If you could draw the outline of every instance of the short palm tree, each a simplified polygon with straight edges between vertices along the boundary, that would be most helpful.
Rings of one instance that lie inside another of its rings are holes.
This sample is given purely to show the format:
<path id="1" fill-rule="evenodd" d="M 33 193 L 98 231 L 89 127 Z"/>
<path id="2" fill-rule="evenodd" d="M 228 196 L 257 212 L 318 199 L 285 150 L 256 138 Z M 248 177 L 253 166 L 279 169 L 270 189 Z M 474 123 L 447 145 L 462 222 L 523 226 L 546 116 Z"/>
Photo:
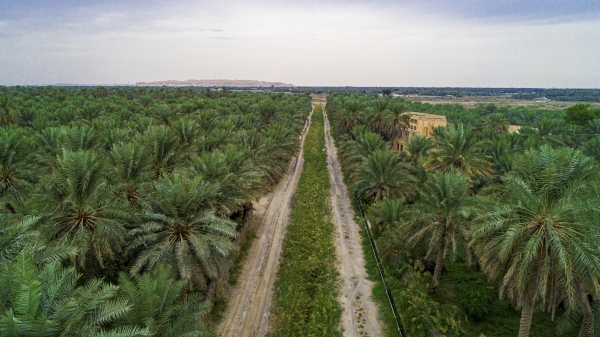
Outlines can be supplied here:
<path id="1" fill-rule="evenodd" d="M 377 150 L 366 157 L 358 167 L 354 175 L 355 183 L 355 187 L 359 196 L 366 200 L 380 201 L 384 198 L 389 198 L 408 197 L 414 195 L 416 178 L 410 174 L 404 163 L 402 163 L 397 153 L 386 148 L 385 150 Z"/>
<path id="2" fill-rule="evenodd" d="M 600 198 L 590 191 L 590 182 L 598 180 L 598 171 L 591 158 L 583 156 L 580 152 L 569 148 L 554 150 L 547 145 L 537 150 L 528 150 L 514 162 L 513 171 L 502 177 L 503 185 L 496 188 L 499 194 L 492 194 L 497 203 L 486 204 L 473 233 L 473 245 L 478 251 L 482 268 L 493 279 L 500 279 L 500 296 L 506 295 L 522 308 L 519 336 L 528 336 L 534 308 L 539 303 L 544 309 L 553 310 L 561 303 L 568 308 L 585 308 L 585 312 L 590 312 L 587 296 L 591 293 L 596 299 L 600 290 L 600 255 L 597 248 L 600 242 L 597 229 Z"/>
<path id="3" fill-rule="evenodd" d="M 485 153 L 487 142 L 477 139 L 477 137 L 470 127 L 460 124 L 456 126 L 452 125 L 442 128 L 438 128 L 434 138 L 434 148 L 428 151 L 428 156 L 423 166 L 429 171 L 443 171 L 462 172 L 469 178 L 475 176 L 485 178 L 491 178 L 492 166 L 488 156 Z"/>
<path id="4" fill-rule="evenodd" d="M 117 325 L 144 327 L 153 336 L 177 337 L 182 336 L 196 337 L 213 336 L 209 328 L 198 318 L 210 311 L 210 303 L 203 302 L 199 293 L 191 294 L 182 302 L 181 294 L 186 282 L 173 279 L 171 268 L 163 266 L 150 273 L 128 277 L 125 273 L 121 273 L 119 279 L 119 298 L 128 300 L 131 305 L 130 309 L 117 321 Z"/>
<path id="5" fill-rule="evenodd" d="M 0 296 L 0 335 L 17 337 L 24 336 L 72 337 L 81 336 L 149 336 L 148 330 L 134 326 L 121 326 L 105 328 L 129 310 L 131 304 L 125 299 L 117 297 L 119 287 L 94 279 L 83 286 L 77 286 L 78 279 L 71 268 L 62 268 L 58 260 L 46 265 L 40 270 L 28 251 L 24 249 L 11 263 L 0 267 L 0 287 L 3 291 Z"/>
<path id="6" fill-rule="evenodd" d="M 426 258 L 432 253 L 437 251 L 435 269 L 430 282 L 429 289 L 430 293 L 435 292 L 440 280 L 441 273 L 448 249 L 452 245 L 452 253 L 455 254 L 459 243 L 467 241 L 469 236 L 469 226 L 468 219 L 473 212 L 471 199 L 467 193 L 470 187 L 468 179 L 464 174 L 448 172 L 437 172 L 428 179 L 423 187 L 419 189 L 420 201 L 412 207 L 410 212 L 412 220 L 401 230 L 408 235 L 408 244 L 413 245 L 424 239 L 430 240 Z"/>
<path id="7" fill-rule="evenodd" d="M 154 185 L 154 190 L 148 198 L 153 211 L 143 214 L 145 221 L 132 231 L 134 238 L 129 247 L 137 256 L 130 270 L 133 275 L 142 270 L 154 270 L 162 264 L 172 265 L 177 272 L 177 278 L 186 282 L 186 291 L 194 285 L 205 287 L 208 279 L 213 280 L 224 273 L 228 266 L 228 257 L 236 249 L 232 241 L 237 235 L 235 223 L 214 215 L 210 204 L 216 192 L 216 187 L 198 177 L 187 176 L 185 172 L 170 176 L 161 177 Z"/>

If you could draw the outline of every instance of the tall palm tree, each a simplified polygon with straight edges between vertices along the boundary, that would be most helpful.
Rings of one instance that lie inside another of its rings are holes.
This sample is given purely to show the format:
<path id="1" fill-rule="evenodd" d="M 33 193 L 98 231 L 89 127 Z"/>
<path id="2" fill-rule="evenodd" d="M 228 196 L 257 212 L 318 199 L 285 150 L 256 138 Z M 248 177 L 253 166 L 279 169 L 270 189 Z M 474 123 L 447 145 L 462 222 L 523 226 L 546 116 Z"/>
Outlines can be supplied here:
<path id="1" fill-rule="evenodd" d="M 13 103 L 8 96 L 4 95 L 4 96 L 0 97 L 0 125 L 6 126 L 10 124 L 15 123 L 16 119 L 15 114 L 15 107 Z"/>
<path id="2" fill-rule="evenodd" d="M 401 138 L 404 133 L 406 133 L 409 128 L 410 124 L 410 115 L 405 113 L 405 108 L 403 104 L 399 103 L 393 103 L 389 105 L 387 114 L 384 121 L 385 129 L 384 127 L 385 133 L 389 140 L 392 141 Z"/>
<path id="3" fill-rule="evenodd" d="M 218 214 L 228 216 L 241 209 L 247 201 L 258 195 L 258 192 L 264 191 L 261 184 L 262 180 L 262 174 L 257 170 L 252 161 L 252 154 L 250 150 L 242 147 L 229 147 L 223 151 L 217 150 L 203 155 L 194 159 L 194 165 L 199 174 L 205 181 L 209 181 L 217 184 L 218 188 L 212 202 L 215 207 Z"/>
<path id="4" fill-rule="evenodd" d="M 380 135 L 374 132 L 366 131 L 359 125 L 353 129 L 354 140 L 350 140 L 342 143 L 339 151 L 342 153 L 344 167 L 351 171 L 365 159 L 368 156 L 376 150 L 385 150 L 389 149 L 389 143 L 384 141 Z"/>
<path id="5" fill-rule="evenodd" d="M 409 153 L 413 165 L 417 164 L 421 158 L 425 157 L 428 151 L 433 148 L 433 144 L 432 139 L 419 136 L 420 135 L 414 135 L 407 144 L 406 149 Z"/>
<path id="6" fill-rule="evenodd" d="M 362 164 L 358 166 L 354 176 L 355 180 L 355 188 L 360 196 L 365 200 L 370 200 L 379 201 L 386 198 L 411 197 L 414 193 L 416 179 L 409 172 L 404 163 L 402 163 L 396 152 L 387 149 L 383 150 L 377 150 L 365 158 Z"/>
<path id="7" fill-rule="evenodd" d="M 368 217 L 373 227 L 375 228 L 374 235 L 376 237 L 388 229 L 393 229 L 397 228 L 404 223 L 407 217 L 408 205 L 401 199 L 393 199 L 385 198 L 380 202 L 369 208 L 369 212 Z"/>
<path id="8" fill-rule="evenodd" d="M 344 102 L 343 109 L 337 111 L 335 117 L 337 121 L 335 124 L 336 126 L 336 133 L 339 135 L 347 135 L 351 133 L 355 126 L 361 124 L 362 117 L 361 115 L 363 112 L 364 106 L 361 100 L 352 99 Z"/>
<path id="9" fill-rule="evenodd" d="M 3 203 L 3 208 L 11 213 L 15 212 L 15 203 L 21 203 L 25 195 L 31 188 L 33 183 L 36 181 L 35 176 L 34 164 L 31 159 L 33 150 L 29 140 L 27 139 L 22 131 L 18 129 L 5 128 L 0 136 L 0 202 Z"/>
<path id="10" fill-rule="evenodd" d="M 124 223 L 133 220 L 134 215 L 116 204 L 106 182 L 103 158 L 94 152 L 81 150 L 73 153 L 63 149 L 63 154 L 57 159 L 52 176 L 48 178 L 46 189 L 48 209 L 45 211 L 47 220 L 44 227 L 51 244 L 61 246 L 70 246 L 75 248 L 78 252 L 74 262 L 75 272 L 78 266 L 84 266 L 87 281 L 93 279 L 95 275 L 95 261 L 103 267 L 103 259 L 105 255 L 112 256 L 119 251 L 124 240 L 125 234 Z"/>
<path id="11" fill-rule="evenodd" d="M 493 130 L 498 133 L 503 134 L 508 132 L 509 123 L 507 119 L 505 118 L 503 114 L 497 113 L 493 113 L 483 118 L 482 123 L 482 129 L 487 130 Z"/>
<path id="12" fill-rule="evenodd" d="M 178 158 L 182 157 L 183 154 L 181 150 L 178 136 L 173 130 L 166 126 L 151 126 L 145 132 L 140 141 L 146 148 L 147 153 L 149 153 L 149 158 L 152 165 L 152 173 L 154 178 L 158 178 L 164 174 L 172 171 L 178 162 Z"/>
<path id="13" fill-rule="evenodd" d="M 426 238 L 430 239 L 426 258 L 437 249 L 435 269 L 430 282 L 429 289 L 430 293 L 435 292 L 440 280 L 441 273 L 448 249 L 452 245 L 452 253 L 455 254 L 459 243 L 468 241 L 469 225 L 467 221 L 473 211 L 471 198 L 466 194 L 470 187 L 468 179 L 464 174 L 448 172 L 438 172 L 429 178 L 421 189 L 419 189 L 420 200 L 411 210 L 412 219 L 402 231 L 409 235 L 407 243 L 413 245 Z"/>
<path id="14" fill-rule="evenodd" d="M 133 275 L 142 270 L 153 270 L 162 264 L 172 265 L 177 272 L 177 278 L 186 282 L 186 289 L 191 289 L 194 284 L 204 288 L 208 279 L 213 280 L 224 273 L 228 266 L 227 258 L 235 249 L 232 239 L 237 235 L 235 222 L 214 216 L 210 203 L 216 192 L 216 187 L 203 180 L 200 176 L 196 177 L 186 176 L 186 172 L 160 178 L 154 185 L 154 192 L 148 197 L 153 210 L 143 215 L 145 222 L 131 232 L 134 238 L 129 248 L 138 254 L 130 270 Z"/>
<path id="15" fill-rule="evenodd" d="M 110 174 L 109 179 L 111 183 L 111 187 L 115 192 L 119 199 L 124 201 L 134 208 L 139 206 L 144 202 L 143 195 L 149 187 L 148 185 L 151 178 L 149 158 L 146 149 L 136 143 L 129 143 L 125 144 L 117 144 L 113 146 L 108 156 L 110 164 Z"/>
<path id="16" fill-rule="evenodd" d="M 589 293 L 597 299 L 600 289 L 600 258 L 597 248 L 600 242 L 597 229 L 600 197 L 590 192 L 590 182 L 598 180 L 598 172 L 591 158 L 583 156 L 580 152 L 569 148 L 554 150 L 547 145 L 537 150 L 530 150 L 516 160 L 512 171 L 501 178 L 504 184 L 496 188 L 499 194 L 493 194 L 493 199 L 499 202 L 486 205 L 473 232 L 473 245 L 479 252 L 481 266 L 491 279 L 500 279 L 500 297 L 506 295 L 522 308 L 519 336 L 528 336 L 534 308 L 538 303 L 545 309 L 552 310 L 562 303 L 568 308 L 584 307 L 586 313 L 591 311 L 587 297 Z"/>
<path id="17" fill-rule="evenodd" d="M 469 178 L 476 176 L 484 178 L 491 178 L 492 167 L 489 158 L 485 153 L 487 142 L 478 139 L 476 135 L 469 126 L 460 124 L 456 126 L 452 125 L 442 128 L 437 128 L 434 138 L 434 147 L 428 153 L 424 166 L 428 171 L 443 171 L 462 172 Z"/>

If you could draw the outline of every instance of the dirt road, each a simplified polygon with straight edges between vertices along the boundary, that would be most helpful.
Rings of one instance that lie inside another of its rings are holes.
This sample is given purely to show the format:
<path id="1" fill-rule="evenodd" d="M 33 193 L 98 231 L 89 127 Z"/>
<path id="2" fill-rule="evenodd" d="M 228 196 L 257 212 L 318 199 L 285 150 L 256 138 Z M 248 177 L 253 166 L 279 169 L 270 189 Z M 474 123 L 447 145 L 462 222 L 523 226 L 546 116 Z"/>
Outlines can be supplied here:
<path id="1" fill-rule="evenodd" d="M 360 227 L 354 220 L 354 212 L 350 201 L 350 197 L 343 180 L 343 174 L 337 156 L 337 151 L 330 133 L 330 126 L 327 118 L 325 118 L 325 133 L 327 153 L 332 159 L 332 165 L 328 166 L 332 191 L 331 200 L 332 215 L 336 229 L 336 254 L 338 258 L 338 270 L 340 274 L 340 292 L 338 300 L 343 309 L 341 324 L 344 336 L 350 337 L 367 336 L 373 337 L 382 335 L 381 323 L 378 317 L 378 307 L 371 299 L 373 282 L 366 279 L 367 275 L 359 231 Z"/>
<path id="2" fill-rule="evenodd" d="M 237 284 L 229 298 L 228 307 L 217 330 L 221 337 L 257 337 L 266 335 L 268 328 L 268 322 L 274 282 L 276 277 L 285 229 L 288 223 L 292 198 L 295 192 L 303 164 L 304 136 L 310 126 L 310 116 L 302 134 L 301 146 L 297 155 L 291 160 L 287 175 L 283 177 L 272 193 L 260 199 L 260 201 L 254 204 L 255 208 L 251 221 L 257 221 L 256 232 L 256 237 L 249 251 Z"/>

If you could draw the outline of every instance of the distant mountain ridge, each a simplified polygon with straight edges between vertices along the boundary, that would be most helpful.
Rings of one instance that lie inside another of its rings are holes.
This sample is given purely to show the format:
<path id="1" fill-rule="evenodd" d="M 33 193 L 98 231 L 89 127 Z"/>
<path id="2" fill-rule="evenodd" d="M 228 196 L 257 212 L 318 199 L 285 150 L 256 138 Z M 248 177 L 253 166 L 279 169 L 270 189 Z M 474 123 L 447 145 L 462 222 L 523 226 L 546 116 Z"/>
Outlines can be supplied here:
<path id="1" fill-rule="evenodd" d="M 136 83 L 136 86 L 165 86 L 178 87 L 187 86 L 210 87 L 219 87 L 223 86 L 230 87 L 295 87 L 294 85 L 280 82 L 274 82 L 251 80 L 233 80 L 223 79 L 215 80 L 217 79 L 209 80 L 195 80 L 191 79 L 182 81 L 174 80 L 147 82 L 140 82 Z"/>

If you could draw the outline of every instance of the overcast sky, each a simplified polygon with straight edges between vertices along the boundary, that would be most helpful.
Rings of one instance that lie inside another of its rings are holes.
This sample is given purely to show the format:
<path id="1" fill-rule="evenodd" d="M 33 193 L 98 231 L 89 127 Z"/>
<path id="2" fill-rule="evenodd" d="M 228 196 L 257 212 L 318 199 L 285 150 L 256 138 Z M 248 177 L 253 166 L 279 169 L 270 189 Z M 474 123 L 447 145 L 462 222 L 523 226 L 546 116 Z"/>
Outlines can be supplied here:
<path id="1" fill-rule="evenodd" d="M 600 87 L 600 0 L 488 0 L 304 1 L 254 1 L 130 0 L 126 1 L 76 0 L 0 0 L 0 85 L 73 83 L 78 84 L 132 84 L 140 81 L 202 79 L 248 79 L 285 82 L 297 85 L 338 86 L 460 86 L 505 87 Z"/>

